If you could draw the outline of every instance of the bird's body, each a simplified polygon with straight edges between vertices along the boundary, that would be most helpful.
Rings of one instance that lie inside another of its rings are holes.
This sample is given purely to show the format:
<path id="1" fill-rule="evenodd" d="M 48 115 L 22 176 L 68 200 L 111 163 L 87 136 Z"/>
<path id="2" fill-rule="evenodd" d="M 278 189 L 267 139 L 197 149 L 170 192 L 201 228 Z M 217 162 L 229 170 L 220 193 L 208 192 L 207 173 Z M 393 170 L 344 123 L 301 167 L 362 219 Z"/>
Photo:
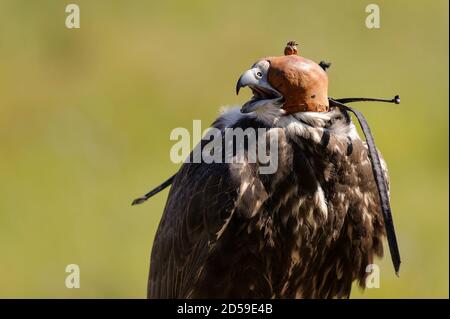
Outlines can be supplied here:
<path id="1" fill-rule="evenodd" d="M 224 128 L 266 128 L 267 139 L 276 132 L 278 139 L 278 168 L 274 174 L 260 174 L 257 163 L 184 163 L 176 176 L 153 244 L 147 296 L 154 298 L 343 298 L 349 296 L 352 282 L 357 280 L 362 286 L 367 275 L 366 268 L 375 257 L 383 254 L 382 238 L 385 233 L 379 200 L 366 145 L 360 138 L 347 112 L 333 107 L 328 112 L 311 112 L 282 115 L 264 110 L 264 117 L 257 113 L 242 114 L 236 109 L 229 110 L 220 116 L 213 125 L 224 133 Z"/>
<path id="2" fill-rule="evenodd" d="M 152 251 L 148 287 L 149 298 L 347 298 L 354 280 L 363 288 L 375 257 L 383 256 L 383 238 L 386 234 L 395 271 L 399 271 L 400 257 L 390 208 L 386 165 L 379 154 L 369 127 L 362 114 L 342 103 L 365 100 L 399 103 L 398 95 L 393 100 L 358 98 L 333 99 L 328 97 L 328 77 L 325 71 L 330 64 L 318 63 L 296 55 L 295 41 L 287 44 L 285 56 L 261 58 L 239 77 L 235 91 L 248 86 L 254 94 L 241 108 L 225 111 L 214 123 L 212 128 L 175 175 L 155 189 L 132 202 L 138 205 L 172 183 L 172 187 L 155 238 Z M 360 124 L 367 142 L 360 138 L 347 111 L 353 112 Z M 241 132 L 241 140 L 229 139 L 230 133 Z M 200 154 L 203 161 L 191 161 Z"/>

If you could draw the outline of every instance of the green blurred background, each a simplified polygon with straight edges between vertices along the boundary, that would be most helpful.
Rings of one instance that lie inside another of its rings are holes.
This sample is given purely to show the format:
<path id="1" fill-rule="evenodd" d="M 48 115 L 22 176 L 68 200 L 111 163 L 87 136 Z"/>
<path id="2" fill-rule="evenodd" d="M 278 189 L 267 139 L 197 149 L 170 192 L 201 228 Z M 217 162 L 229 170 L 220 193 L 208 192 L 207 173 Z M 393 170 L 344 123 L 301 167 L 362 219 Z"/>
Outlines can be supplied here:
<path id="1" fill-rule="evenodd" d="M 194 118 L 211 124 L 221 106 L 242 103 L 250 94 L 248 90 L 238 98 L 233 91 L 239 75 L 259 57 L 281 54 L 285 43 L 293 38 L 300 43 L 301 54 L 316 61 L 324 59 L 333 63 L 330 72 L 330 97 L 360 96 L 391 97 L 398 92 L 402 99 L 402 105 L 358 104 L 370 122 L 378 145 L 389 165 L 393 211 L 403 260 L 400 278 L 395 277 L 386 246 L 386 257 L 381 263 L 381 288 L 361 291 L 355 286 L 351 298 L 448 298 L 449 250 L 448 207 L 448 4 L 447 0 L 421 1 L 376 1 L 381 10 L 381 29 L 365 28 L 366 6 L 372 1 L 163 1 L 76 1 L 81 10 L 81 29 L 71 31 L 65 27 L 67 1 L 0 1 L 0 297 L 145 298 L 150 249 L 167 195 L 167 190 L 142 206 L 131 207 L 130 202 L 175 172 L 179 165 L 171 163 L 169 133 L 175 126 L 191 129 Z M 81 267 L 81 289 L 65 288 L 65 266 L 73 262 Z"/>

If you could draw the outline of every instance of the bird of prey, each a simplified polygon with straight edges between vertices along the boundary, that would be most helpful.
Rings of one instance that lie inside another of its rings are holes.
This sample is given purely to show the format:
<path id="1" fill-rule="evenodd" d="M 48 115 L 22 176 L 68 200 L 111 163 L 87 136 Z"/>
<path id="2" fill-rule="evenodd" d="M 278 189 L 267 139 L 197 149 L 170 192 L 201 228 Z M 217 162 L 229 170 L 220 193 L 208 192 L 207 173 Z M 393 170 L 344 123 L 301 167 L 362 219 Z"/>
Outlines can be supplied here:
<path id="1" fill-rule="evenodd" d="M 400 260 L 390 211 L 386 164 L 376 148 L 370 131 L 362 115 L 344 104 L 361 100 L 376 100 L 399 103 L 398 96 L 393 100 L 359 98 L 333 99 L 328 97 L 327 63 L 318 64 L 297 54 L 296 42 L 289 42 L 283 56 L 266 57 L 259 60 L 239 78 L 236 90 L 249 86 L 254 96 L 240 108 L 227 109 L 211 125 L 220 132 L 223 140 L 227 129 L 265 129 L 257 137 L 268 142 L 272 135 L 277 135 L 277 170 L 268 174 L 261 174 L 262 163 L 249 161 L 247 153 L 252 145 L 243 145 L 246 156 L 242 162 L 184 163 L 176 174 L 156 189 L 133 203 L 137 205 L 172 183 L 165 208 L 153 243 L 148 284 L 148 298 L 349 298 L 353 281 L 364 287 L 367 274 L 366 267 L 383 254 L 383 240 L 387 233 L 395 270 L 399 269 Z M 360 138 L 348 112 L 354 112 L 366 136 L 366 141 Z M 199 147 L 203 148 L 208 139 L 203 139 Z"/>

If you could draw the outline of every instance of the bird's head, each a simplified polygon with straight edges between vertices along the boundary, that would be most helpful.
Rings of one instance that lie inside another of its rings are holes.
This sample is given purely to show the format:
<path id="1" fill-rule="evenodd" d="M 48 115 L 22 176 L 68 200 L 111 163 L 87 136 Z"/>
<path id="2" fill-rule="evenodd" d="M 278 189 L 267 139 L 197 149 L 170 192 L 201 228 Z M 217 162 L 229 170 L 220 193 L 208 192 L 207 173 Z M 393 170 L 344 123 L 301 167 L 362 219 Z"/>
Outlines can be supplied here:
<path id="1" fill-rule="evenodd" d="M 282 109 L 288 114 L 300 112 L 325 112 L 329 110 L 328 93 L 328 78 L 326 73 L 323 68 L 313 61 L 297 55 L 297 49 L 290 41 L 285 50 L 285 56 L 268 57 L 260 59 L 248 70 L 242 74 L 237 83 L 236 89 L 237 95 L 242 87 L 249 87 L 253 93 L 253 97 L 242 106 L 241 112 L 245 113 L 262 111 L 268 107 L 276 107 Z"/>

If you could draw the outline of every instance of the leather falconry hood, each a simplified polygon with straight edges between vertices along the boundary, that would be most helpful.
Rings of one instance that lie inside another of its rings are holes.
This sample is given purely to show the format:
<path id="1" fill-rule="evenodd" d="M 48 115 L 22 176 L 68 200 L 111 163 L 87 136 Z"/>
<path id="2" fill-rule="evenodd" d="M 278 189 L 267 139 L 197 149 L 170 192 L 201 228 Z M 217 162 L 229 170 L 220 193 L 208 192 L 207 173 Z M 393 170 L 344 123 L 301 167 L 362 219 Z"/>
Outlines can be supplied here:
<path id="1" fill-rule="evenodd" d="M 278 91 L 283 95 L 285 101 L 283 107 L 287 113 L 304 112 L 312 111 L 313 112 L 325 112 L 329 110 L 328 93 L 328 78 L 326 72 L 316 63 L 306 58 L 295 55 L 287 55 L 289 56 L 271 57 L 266 59 L 270 64 L 268 75 L 268 82 Z"/>
<path id="2" fill-rule="evenodd" d="M 296 55 L 297 51 L 296 45 L 293 41 L 288 43 L 284 51 L 285 56 L 269 57 L 262 59 L 270 62 L 270 67 L 268 71 L 268 81 L 271 86 L 283 95 L 284 99 L 283 109 L 288 113 L 305 112 L 325 112 L 329 110 L 328 89 L 328 77 L 325 71 L 320 65 L 309 59 Z"/>

